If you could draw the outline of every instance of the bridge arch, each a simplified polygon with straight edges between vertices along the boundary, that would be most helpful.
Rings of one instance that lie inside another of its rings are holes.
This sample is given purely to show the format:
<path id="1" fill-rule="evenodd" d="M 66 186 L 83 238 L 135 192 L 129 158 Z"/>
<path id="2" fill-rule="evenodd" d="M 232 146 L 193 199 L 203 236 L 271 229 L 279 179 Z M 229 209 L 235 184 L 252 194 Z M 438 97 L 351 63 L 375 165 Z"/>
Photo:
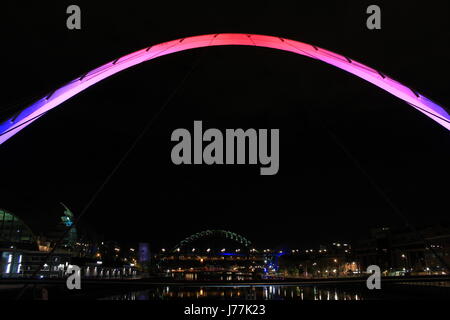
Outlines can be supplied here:
<path id="1" fill-rule="evenodd" d="M 116 59 L 82 75 L 48 94 L 31 105 L 20 111 L 0 125 L 0 145 L 4 142 L 49 111 L 75 95 L 96 83 L 116 73 L 133 66 L 171 53 L 202 47 L 230 45 L 244 45 L 271 48 L 291 52 L 316 59 L 337 67 L 355 75 L 375 85 L 401 99 L 450 131 L 450 116 L 447 110 L 410 88 L 389 77 L 383 73 L 349 58 L 310 44 L 278 37 L 262 35 L 233 33 L 221 33 L 217 34 L 202 35 L 183 38 L 151 46 Z"/>
<path id="2" fill-rule="evenodd" d="M 173 251 L 180 249 L 185 248 L 196 241 L 199 240 L 211 238 L 219 238 L 231 240 L 247 248 L 251 247 L 251 242 L 243 236 L 231 231 L 223 230 L 205 230 L 200 232 L 199 232 L 192 235 L 179 242 L 173 249 Z"/>

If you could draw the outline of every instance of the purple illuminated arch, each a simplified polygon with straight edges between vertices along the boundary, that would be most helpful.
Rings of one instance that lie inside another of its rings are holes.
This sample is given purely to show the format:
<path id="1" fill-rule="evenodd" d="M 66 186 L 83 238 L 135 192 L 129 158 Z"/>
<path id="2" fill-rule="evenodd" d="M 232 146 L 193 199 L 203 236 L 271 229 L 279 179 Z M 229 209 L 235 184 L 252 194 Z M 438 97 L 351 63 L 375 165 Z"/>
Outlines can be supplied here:
<path id="1" fill-rule="evenodd" d="M 184 38 L 162 43 L 134 52 L 103 65 L 60 87 L 21 111 L 0 125 L 0 145 L 4 142 L 47 112 L 92 85 L 118 72 L 143 62 L 165 55 L 190 49 L 212 46 L 231 45 L 243 45 L 265 47 L 287 51 L 310 57 L 328 63 L 355 75 L 377 86 L 403 100 L 450 131 L 450 115 L 440 106 L 413 90 L 378 71 L 346 57 L 312 45 L 279 37 L 248 34 L 225 34 L 217 34 L 203 35 Z"/>

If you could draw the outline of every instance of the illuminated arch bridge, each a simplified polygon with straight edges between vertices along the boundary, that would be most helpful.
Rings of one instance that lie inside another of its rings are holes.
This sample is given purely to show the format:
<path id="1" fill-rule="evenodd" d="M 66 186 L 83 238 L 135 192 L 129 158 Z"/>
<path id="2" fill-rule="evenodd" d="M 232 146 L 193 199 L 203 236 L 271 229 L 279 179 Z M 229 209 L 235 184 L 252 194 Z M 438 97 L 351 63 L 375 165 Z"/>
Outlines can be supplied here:
<path id="1" fill-rule="evenodd" d="M 233 232 L 224 230 L 206 230 L 194 234 L 186 238 L 177 244 L 173 249 L 173 251 L 189 250 L 192 245 L 196 244 L 200 241 L 205 241 L 217 239 L 230 240 L 240 246 L 247 248 L 251 247 L 251 242 L 243 236 Z"/>
<path id="2" fill-rule="evenodd" d="M 114 74 L 138 64 L 169 54 L 191 49 L 212 46 L 235 45 L 242 45 L 271 48 L 290 52 L 316 59 L 337 67 L 355 75 L 377 86 L 404 101 L 450 131 L 450 116 L 447 110 L 409 87 L 404 85 L 381 72 L 342 55 L 309 44 L 274 36 L 247 34 L 225 34 L 217 34 L 201 35 L 174 40 L 151 46 L 116 59 L 82 75 L 59 88 L 54 90 L 31 105 L 20 111 L 4 122 L 0 124 L 0 145 L 4 142 L 52 109 L 94 84 Z"/>

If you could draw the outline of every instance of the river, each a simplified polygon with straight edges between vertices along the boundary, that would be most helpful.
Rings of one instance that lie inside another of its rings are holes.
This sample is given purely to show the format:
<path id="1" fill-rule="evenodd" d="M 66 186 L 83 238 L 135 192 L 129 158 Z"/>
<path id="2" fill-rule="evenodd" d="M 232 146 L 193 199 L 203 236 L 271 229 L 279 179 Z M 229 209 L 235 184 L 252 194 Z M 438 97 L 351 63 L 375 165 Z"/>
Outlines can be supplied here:
<path id="1" fill-rule="evenodd" d="M 318 286 L 306 286 L 268 285 L 238 285 L 234 286 L 160 286 L 154 287 L 144 290 L 134 291 L 105 298 L 105 300 L 157 300 L 202 299 L 222 299 L 231 300 L 235 299 L 256 300 L 363 300 L 365 297 L 362 290 L 350 287 L 346 288 L 326 288 Z"/>

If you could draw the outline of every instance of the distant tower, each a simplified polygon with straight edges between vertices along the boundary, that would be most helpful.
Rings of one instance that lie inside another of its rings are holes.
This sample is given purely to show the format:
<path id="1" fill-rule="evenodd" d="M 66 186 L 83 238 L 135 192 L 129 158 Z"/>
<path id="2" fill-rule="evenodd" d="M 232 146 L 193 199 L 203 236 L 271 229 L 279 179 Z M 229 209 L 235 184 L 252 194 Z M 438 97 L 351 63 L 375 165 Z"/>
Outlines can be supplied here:
<path id="1" fill-rule="evenodd" d="M 73 225 L 74 214 L 72 212 L 65 204 L 61 202 L 60 204 L 64 207 L 64 216 L 60 217 L 62 225 L 64 225 L 64 227 L 62 232 L 66 232 L 65 231 L 64 229 L 69 228 L 70 228 L 67 235 L 64 239 L 64 244 L 69 246 L 73 246 L 77 240 L 78 238 L 77 230 Z"/>
<path id="2" fill-rule="evenodd" d="M 71 227 L 73 223 L 73 218 L 74 216 L 72 212 L 64 203 L 60 202 L 60 203 L 64 208 L 64 216 L 61 217 L 61 221 L 68 227 Z"/>
<path id="3" fill-rule="evenodd" d="M 139 243 L 139 248 L 138 259 L 140 264 L 151 261 L 150 260 L 150 253 L 149 244 L 147 243 Z"/>
<path id="4" fill-rule="evenodd" d="M 73 220 L 74 216 L 70 209 L 62 203 L 60 203 L 64 209 L 64 215 L 60 216 L 60 220 L 58 224 L 51 229 L 47 234 L 48 239 L 54 244 L 64 236 L 62 242 L 60 243 L 61 247 L 68 248 L 72 247 L 76 243 L 78 238 L 77 234 L 77 230 L 73 224 Z"/>

